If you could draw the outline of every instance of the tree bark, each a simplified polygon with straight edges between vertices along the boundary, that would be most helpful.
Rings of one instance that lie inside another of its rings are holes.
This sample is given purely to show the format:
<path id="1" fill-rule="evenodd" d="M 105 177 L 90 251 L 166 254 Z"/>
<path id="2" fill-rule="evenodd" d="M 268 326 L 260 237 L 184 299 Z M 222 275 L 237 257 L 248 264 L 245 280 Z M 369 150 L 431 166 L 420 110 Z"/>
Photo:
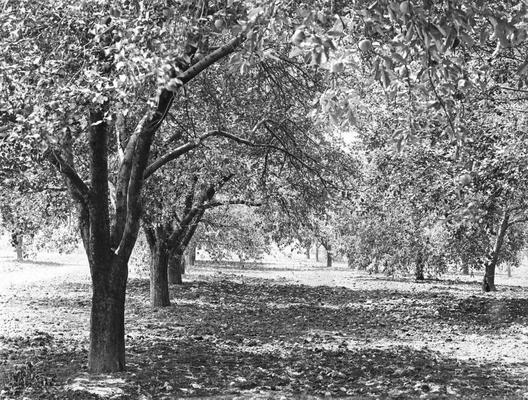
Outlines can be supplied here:
<path id="1" fill-rule="evenodd" d="M 319 262 L 319 246 L 320 245 L 316 244 L 315 249 L 315 258 L 316 262 Z"/>
<path id="2" fill-rule="evenodd" d="M 466 263 L 462 263 L 461 272 L 464 275 L 469 275 L 469 265 Z"/>
<path id="3" fill-rule="evenodd" d="M 485 273 L 482 286 L 483 291 L 487 292 L 492 291 L 496 291 L 496 287 L 494 282 L 496 266 L 498 262 L 500 253 L 505 237 L 507 230 L 509 226 L 509 214 L 505 211 L 498 231 L 494 246 L 491 253 L 487 258 L 489 258 L 485 265 Z"/>
<path id="4" fill-rule="evenodd" d="M 90 265 L 92 272 L 93 291 L 92 302 L 90 332 L 90 346 L 88 367 L 91 372 L 97 373 L 121 371 L 125 368 L 124 316 L 127 273 L 127 262 L 115 256 L 102 260 L 91 260 Z"/>
<path id="5" fill-rule="evenodd" d="M 189 253 L 189 266 L 194 266 L 196 261 L 196 257 L 197 249 L 196 243 L 192 245 L 192 246 Z"/>
<path id="6" fill-rule="evenodd" d="M 167 275 L 169 255 L 169 251 L 166 239 L 170 233 L 170 226 L 152 226 L 143 218 L 143 229 L 149 246 L 150 254 L 150 294 L 151 306 L 155 308 L 169 306 L 170 304 L 168 282 Z"/>
<path id="7" fill-rule="evenodd" d="M 326 249 L 327 253 L 327 258 L 326 256 L 327 261 L 326 265 L 328 268 L 332 267 L 333 261 L 331 245 L 328 245 Z"/>
<path id="8" fill-rule="evenodd" d="M 169 261 L 168 276 L 168 283 L 182 285 L 183 283 L 182 279 L 182 275 L 185 271 L 184 259 L 183 254 L 178 252 L 170 257 Z"/>
<path id="9" fill-rule="evenodd" d="M 424 264 L 422 255 L 419 251 L 416 262 L 415 267 L 415 279 L 418 281 L 424 281 Z"/>
<path id="10" fill-rule="evenodd" d="M 158 241 L 151 250 L 150 282 L 150 298 L 152 307 L 165 307 L 170 305 L 167 269 L 168 271 L 168 252 L 165 245 Z"/>
<path id="11" fill-rule="evenodd" d="M 24 258 L 24 248 L 23 235 L 21 234 L 16 234 L 16 251 L 17 261 L 22 261 Z"/>

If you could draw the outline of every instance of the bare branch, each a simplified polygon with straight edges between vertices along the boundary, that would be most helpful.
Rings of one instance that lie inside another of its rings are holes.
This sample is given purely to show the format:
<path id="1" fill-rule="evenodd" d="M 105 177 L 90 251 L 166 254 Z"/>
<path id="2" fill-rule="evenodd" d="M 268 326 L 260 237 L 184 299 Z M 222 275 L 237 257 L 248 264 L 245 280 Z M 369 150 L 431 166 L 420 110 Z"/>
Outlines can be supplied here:
<path id="1" fill-rule="evenodd" d="M 229 134 L 223 131 L 218 130 L 214 130 L 206 133 L 193 141 L 190 141 L 182 145 L 170 152 L 162 156 L 150 164 L 145 170 L 144 179 L 146 179 L 161 167 L 185 154 L 199 146 L 204 140 L 210 137 L 215 136 L 224 136 Z M 260 126 L 264 123 L 268 121 L 267 119 L 262 119 L 254 126 L 250 132 L 252 134 L 254 134 Z"/>

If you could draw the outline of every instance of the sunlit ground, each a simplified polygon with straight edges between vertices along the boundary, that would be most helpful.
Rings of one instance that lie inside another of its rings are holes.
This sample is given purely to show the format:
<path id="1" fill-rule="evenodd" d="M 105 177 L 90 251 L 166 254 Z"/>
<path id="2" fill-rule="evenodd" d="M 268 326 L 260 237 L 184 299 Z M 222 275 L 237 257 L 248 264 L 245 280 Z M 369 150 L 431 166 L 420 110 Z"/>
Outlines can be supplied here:
<path id="1" fill-rule="evenodd" d="M 514 270 L 511 279 L 501 272 L 497 280 L 499 292 L 482 294 L 479 287 L 480 276 L 458 280 L 451 276 L 443 280 L 416 283 L 411 280 L 393 279 L 351 271 L 341 264 L 330 270 L 321 263 L 302 261 L 299 255 L 263 265 L 215 265 L 200 263 L 188 271 L 183 287 L 171 287 L 171 306 L 155 312 L 148 304 L 148 281 L 133 276 L 129 284 L 127 304 L 127 373 L 93 377 L 86 374 L 90 294 L 89 272 L 83 254 L 68 256 L 44 255 L 36 262 L 14 263 L 12 249 L 4 248 L 0 254 L 0 399 L 95 399 L 99 398 L 158 399 L 184 397 L 261 398 L 302 397 L 401 398 L 489 398 L 520 399 L 528 397 L 528 281 L 524 270 Z"/>

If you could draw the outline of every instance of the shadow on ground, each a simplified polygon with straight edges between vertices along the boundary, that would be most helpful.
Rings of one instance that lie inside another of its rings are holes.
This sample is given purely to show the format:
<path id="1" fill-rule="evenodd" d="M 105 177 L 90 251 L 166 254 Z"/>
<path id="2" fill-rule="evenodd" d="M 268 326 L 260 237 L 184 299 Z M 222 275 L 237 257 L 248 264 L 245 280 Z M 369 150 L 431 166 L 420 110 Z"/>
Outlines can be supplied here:
<path id="1" fill-rule="evenodd" d="M 492 340 L 501 340 L 512 326 L 528 327 L 528 301 L 522 298 L 495 297 L 468 292 L 465 296 L 429 285 L 429 290 L 414 292 L 398 290 L 353 290 L 340 287 L 319 287 L 277 284 L 261 279 L 246 279 L 242 282 L 213 278 L 170 288 L 172 306 L 155 312 L 148 306 L 148 281 L 130 281 L 127 310 L 127 372 L 116 375 L 124 379 L 123 393 L 116 398 L 147 399 L 210 396 L 279 398 L 283 396 L 351 396 L 355 398 L 479 398 L 521 399 L 528 390 L 526 375 L 528 364 L 505 364 L 478 359 L 480 349 L 475 349 L 475 358 L 462 360 L 439 351 L 435 343 L 454 342 L 467 335 L 477 335 Z M 74 341 L 35 320 L 33 331 L 15 336 L 0 336 L 0 382 L 1 398 L 76 399 L 106 398 L 85 392 L 68 390 L 65 385 L 85 370 L 87 341 Z M 35 290 L 13 300 L 22 304 L 27 301 L 58 316 L 67 311 L 85 317 L 89 292 L 85 286 L 64 283 L 52 298 Z"/>

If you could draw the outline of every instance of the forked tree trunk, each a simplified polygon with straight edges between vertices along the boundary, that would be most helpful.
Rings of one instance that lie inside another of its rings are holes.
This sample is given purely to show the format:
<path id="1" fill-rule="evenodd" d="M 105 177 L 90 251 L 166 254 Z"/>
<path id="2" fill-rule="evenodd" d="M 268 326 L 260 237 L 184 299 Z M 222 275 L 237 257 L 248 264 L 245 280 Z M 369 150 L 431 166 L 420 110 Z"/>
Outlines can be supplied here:
<path id="1" fill-rule="evenodd" d="M 93 288 L 90 331 L 90 346 L 88 367 L 91 372 L 98 373 L 121 371 L 125 368 L 125 347 L 124 324 L 125 297 L 127 274 L 127 263 L 113 256 L 110 261 L 99 263 L 95 265 L 91 262 Z"/>
<path id="2" fill-rule="evenodd" d="M 487 261 L 485 265 L 485 273 L 482 286 L 483 291 L 487 292 L 492 291 L 496 291 L 495 281 L 494 283 L 495 276 L 496 266 L 498 262 L 500 253 L 509 224 L 509 215 L 506 211 L 503 216 L 491 254 L 487 257 Z"/>
<path id="3" fill-rule="evenodd" d="M 158 240 L 151 249 L 150 281 L 150 298 L 152 307 L 162 307 L 169 306 L 170 304 L 168 285 L 168 257 L 169 259 L 168 251 L 165 244 Z"/>
<path id="4" fill-rule="evenodd" d="M 182 275 L 185 271 L 185 267 L 183 254 L 177 253 L 170 257 L 169 262 L 168 275 L 168 279 L 169 283 L 174 284 L 182 285 L 183 283 L 182 279 Z"/>

